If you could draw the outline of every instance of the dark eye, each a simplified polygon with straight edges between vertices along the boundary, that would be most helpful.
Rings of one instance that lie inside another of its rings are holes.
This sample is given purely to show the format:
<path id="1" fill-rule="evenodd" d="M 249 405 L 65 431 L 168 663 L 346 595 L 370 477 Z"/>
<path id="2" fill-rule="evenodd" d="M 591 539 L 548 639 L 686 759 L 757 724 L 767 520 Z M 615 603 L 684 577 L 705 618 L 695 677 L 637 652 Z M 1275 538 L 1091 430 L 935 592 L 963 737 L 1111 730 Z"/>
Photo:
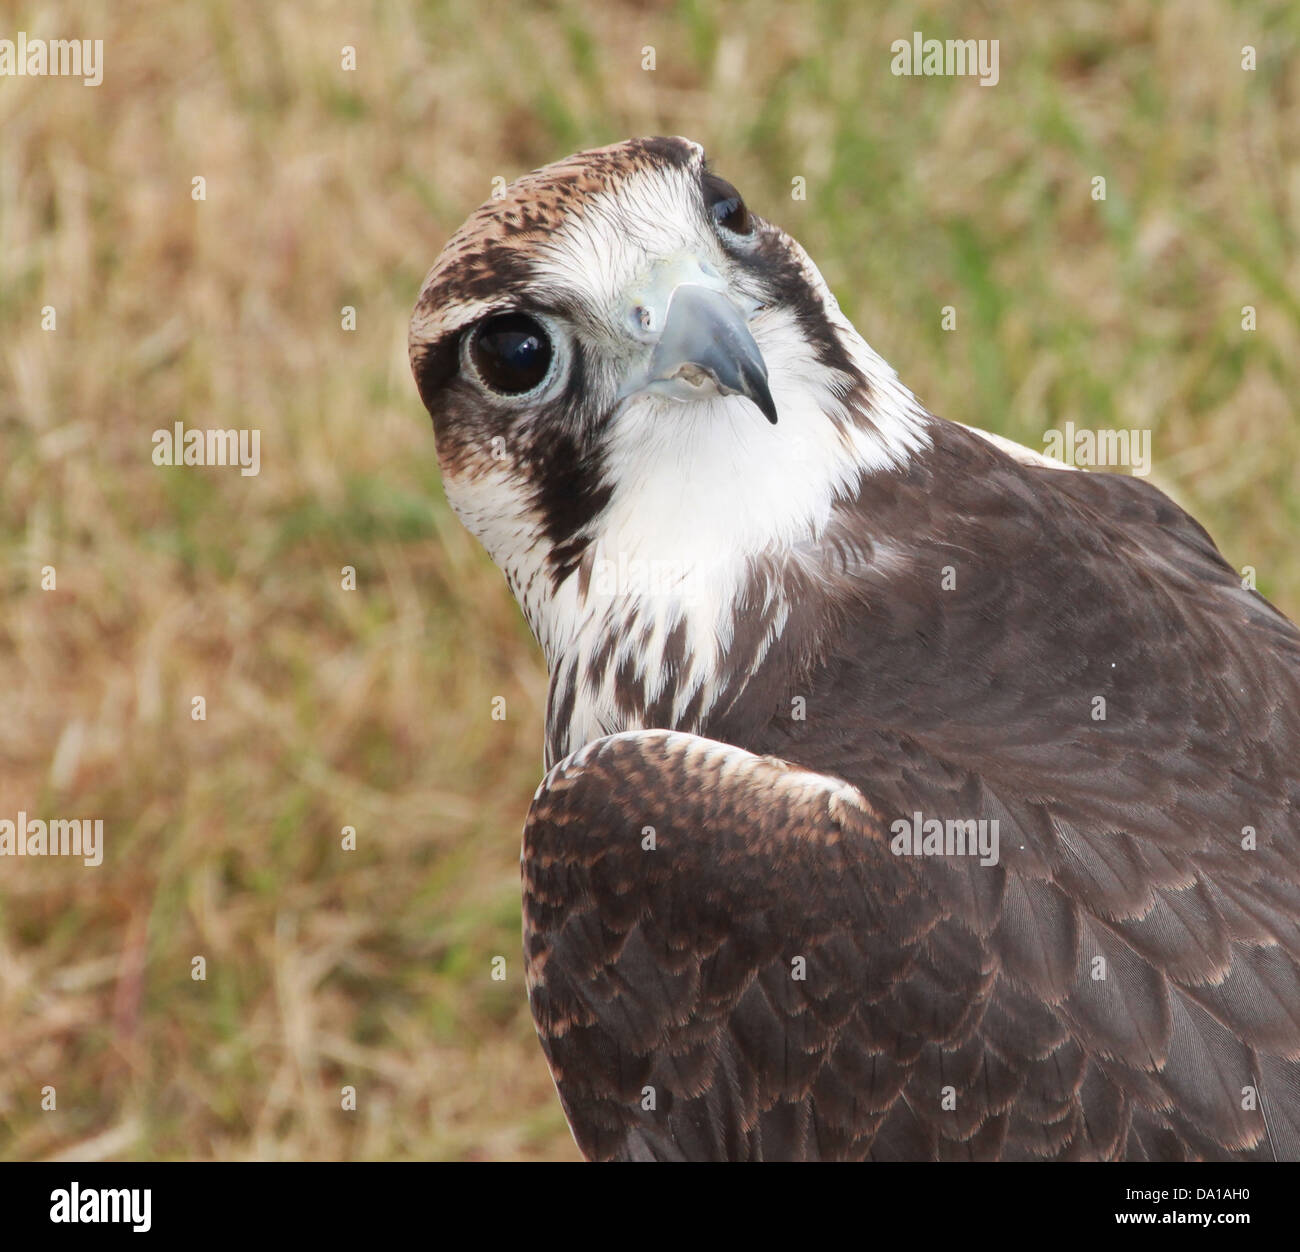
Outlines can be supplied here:
<path id="1" fill-rule="evenodd" d="M 725 180 L 710 173 L 704 176 L 702 185 L 706 207 L 715 223 L 733 233 L 742 236 L 749 235 L 753 228 L 749 213 L 737 189 Z"/>
<path id="2" fill-rule="evenodd" d="M 474 365 L 483 381 L 493 390 L 505 394 L 521 394 L 534 388 L 547 376 L 552 356 L 552 346 L 546 331 L 535 319 L 523 313 L 504 313 L 487 318 L 474 331 L 469 350 Z"/>

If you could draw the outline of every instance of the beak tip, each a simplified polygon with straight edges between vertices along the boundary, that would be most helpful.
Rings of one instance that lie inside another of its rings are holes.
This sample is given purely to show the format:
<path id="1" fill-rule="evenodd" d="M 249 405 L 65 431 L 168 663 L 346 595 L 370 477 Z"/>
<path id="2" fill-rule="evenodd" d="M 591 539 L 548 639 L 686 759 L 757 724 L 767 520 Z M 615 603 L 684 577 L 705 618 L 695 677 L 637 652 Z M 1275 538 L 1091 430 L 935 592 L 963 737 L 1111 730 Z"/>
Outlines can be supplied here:
<path id="1" fill-rule="evenodd" d="M 776 425 L 778 420 L 778 411 L 770 389 L 766 369 L 761 363 L 760 357 L 759 368 L 742 371 L 742 381 L 741 394 L 746 395 L 772 425 Z"/>

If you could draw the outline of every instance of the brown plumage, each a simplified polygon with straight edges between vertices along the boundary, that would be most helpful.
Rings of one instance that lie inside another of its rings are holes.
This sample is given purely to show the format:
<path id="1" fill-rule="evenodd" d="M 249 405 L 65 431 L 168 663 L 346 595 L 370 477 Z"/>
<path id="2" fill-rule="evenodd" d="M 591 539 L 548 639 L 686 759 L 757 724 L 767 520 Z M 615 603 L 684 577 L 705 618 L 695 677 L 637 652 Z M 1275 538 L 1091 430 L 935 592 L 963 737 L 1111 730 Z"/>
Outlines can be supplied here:
<path id="1" fill-rule="evenodd" d="M 797 243 L 724 197 L 718 212 L 753 235 L 701 231 L 718 196 L 694 144 L 656 139 L 580 155 L 518 183 L 501 210 L 485 205 L 432 270 L 412 326 L 412 358 L 458 508 L 505 569 L 551 664 L 547 773 L 528 816 L 523 852 L 525 944 L 534 1017 L 578 1146 L 594 1159 L 1300 1159 L 1300 631 L 1237 576 L 1200 525 L 1139 478 L 1070 472 L 924 412 L 851 330 Z M 636 248 L 652 229 L 629 215 L 627 257 L 583 258 L 577 273 L 545 251 L 550 235 L 586 218 L 618 218 L 624 181 L 655 178 L 684 217 L 681 250 L 704 256 L 694 276 L 736 302 L 720 316 L 746 362 L 762 350 L 780 419 L 772 431 L 733 388 L 673 407 L 643 396 L 625 328 L 581 284 L 647 290 Z M 535 311 L 561 367 L 533 392 L 499 395 L 464 367 L 465 337 L 501 309 Z M 599 562 L 649 550 L 667 532 L 687 566 L 722 550 L 700 595 L 597 592 Z M 993 855 L 907 843 L 908 827 L 996 831 Z M 618 442 L 644 420 L 644 458 L 629 457 Z M 718 471 L 681 455 L 680 446 L 721 456 Z"/>

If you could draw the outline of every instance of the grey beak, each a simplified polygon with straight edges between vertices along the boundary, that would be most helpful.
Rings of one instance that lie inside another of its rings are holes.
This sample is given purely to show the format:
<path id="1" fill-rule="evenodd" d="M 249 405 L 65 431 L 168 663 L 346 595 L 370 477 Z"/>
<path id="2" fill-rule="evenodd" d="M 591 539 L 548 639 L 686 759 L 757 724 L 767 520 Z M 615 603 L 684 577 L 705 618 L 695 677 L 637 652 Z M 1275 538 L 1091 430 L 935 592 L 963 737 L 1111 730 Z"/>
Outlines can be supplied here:
<path id="1" fill-rule="evenodd" d="M 690 383 L 692 368 L 707 375 L 722 393 L 747 396 L 773 425 L 777 423 L 777 411 L 768 384 L 766 365 L 741 313 L 723 293 L 692 283 L 684 283 L 673 290 L 664 326 L 651 358 L 650 379 L 664 383 L 681 378 Z"/>

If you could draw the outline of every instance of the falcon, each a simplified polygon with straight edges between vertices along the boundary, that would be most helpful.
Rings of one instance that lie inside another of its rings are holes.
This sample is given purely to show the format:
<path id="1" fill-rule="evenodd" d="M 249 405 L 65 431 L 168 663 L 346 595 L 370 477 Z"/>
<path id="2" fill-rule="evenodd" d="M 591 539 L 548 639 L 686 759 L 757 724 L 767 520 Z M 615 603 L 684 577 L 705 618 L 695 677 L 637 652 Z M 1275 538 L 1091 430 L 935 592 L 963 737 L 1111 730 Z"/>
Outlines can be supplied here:
<path id="1" fill-rule="evenodd" d="M 428 273 L 410 324 L 410 357 L 452 506 L 504 573 L 549 666 L 545 768 L 522 835 L 524 952 L 531 1010 L 572 1132 L 588 1159 L 1300 1159 L 1300 631 L 1242 580 L 1195 521 L 1142 478 L 1069 469 L 1005 440 L 930 414 L 856 331 L 799 243 L 752 211 L 689 139 L 652 137 L 579 154 L 523 176 L 466 220 Z"/>

